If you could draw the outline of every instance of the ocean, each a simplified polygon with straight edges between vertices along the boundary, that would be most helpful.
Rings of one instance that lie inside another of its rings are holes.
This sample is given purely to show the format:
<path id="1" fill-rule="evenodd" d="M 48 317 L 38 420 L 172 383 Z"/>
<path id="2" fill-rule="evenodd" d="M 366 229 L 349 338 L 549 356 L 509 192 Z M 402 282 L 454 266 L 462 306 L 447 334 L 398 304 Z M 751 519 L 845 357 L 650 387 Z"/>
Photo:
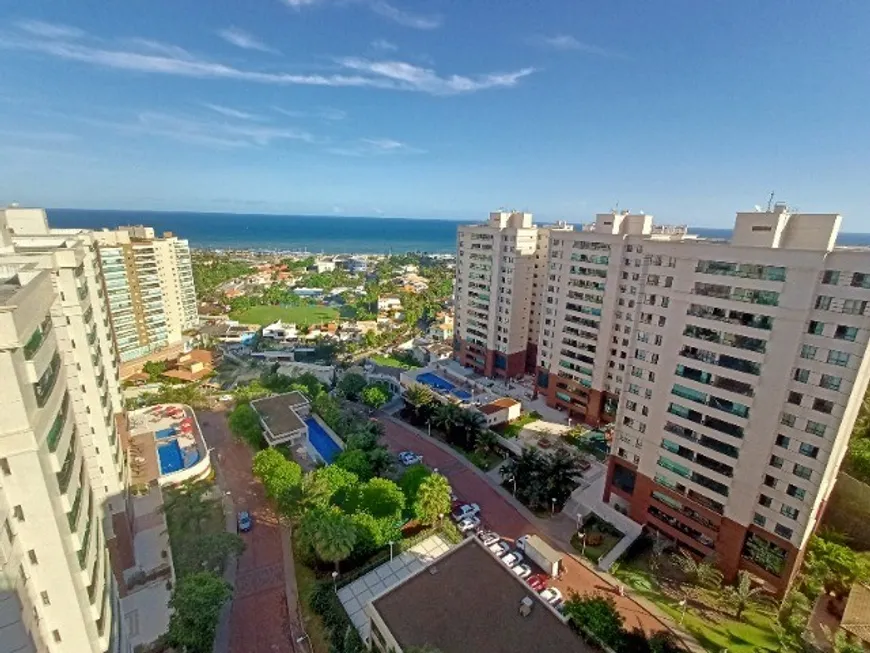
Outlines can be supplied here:
<path id="1" fill-rule="evenodd" d="M 399 253 L 413 251 L 433 253 L 451 253 L 456 251 L 456 226 L 480 221 L 365 217 L 277 215 L 107 210 L 47 209 L 50 226 L 61 228 L 111 228 L 134 224 L 152 226 L 158 234 L 168 231 L 189 240 L 192 247 L 215 249 L 244 249 L 278 251 L 307 251 L 315 253 Z M 863 245 L 870 246 L 870 233 L 841 233 L 836 244 L 847 246 Z M 731 229 L 690 228 L 690 232 L 709 238 L 730 238 Z"/>

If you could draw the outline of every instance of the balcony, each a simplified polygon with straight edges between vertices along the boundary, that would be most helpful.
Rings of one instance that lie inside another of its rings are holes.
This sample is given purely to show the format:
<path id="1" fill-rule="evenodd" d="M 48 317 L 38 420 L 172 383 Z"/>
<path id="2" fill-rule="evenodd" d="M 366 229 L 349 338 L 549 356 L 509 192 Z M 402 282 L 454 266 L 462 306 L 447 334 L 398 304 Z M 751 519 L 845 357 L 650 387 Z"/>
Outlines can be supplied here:
<path id="1" fill-rule="evenodd" d="M 26 360 L 32 360 L 45 341 L 48 334 L 52 329 L 52 324 L 51 317 L 47 316 L 31 336 L 27 343 L 23 347 L 23 352 Z"/>
<path id="2" fill-rule="evenodd" d="M 59 353 L 55 352 L 48 367 L 38 381 L 33 386 L 37 404 L 40 408 L 44 406 L 50 395 L 56 383 L 61 367 L 61 361 Z"/>

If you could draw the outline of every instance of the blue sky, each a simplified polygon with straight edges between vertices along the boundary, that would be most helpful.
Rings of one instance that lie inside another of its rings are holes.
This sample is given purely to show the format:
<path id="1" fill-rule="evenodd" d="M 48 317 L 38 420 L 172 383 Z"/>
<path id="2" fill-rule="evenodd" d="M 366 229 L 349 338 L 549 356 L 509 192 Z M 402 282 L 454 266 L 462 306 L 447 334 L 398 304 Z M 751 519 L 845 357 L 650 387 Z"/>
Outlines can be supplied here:
<path id="1" fill-rule="evenodd" d="M 769 192 L 805 211 L 840 211 L 847 231 L 870 231 L 870 3 L 866 1 L 651 0 L 647 1 L 373 0 L 44 1 L 24 3 L 2 3 L 0 19 L 0 202 L 70 207 L 475 218 L 496 207 L 526 208 L 547 219 L 584 220 L 615 205 L 698 226 L 730 226 L 735 211 L 766 203 Z"/>

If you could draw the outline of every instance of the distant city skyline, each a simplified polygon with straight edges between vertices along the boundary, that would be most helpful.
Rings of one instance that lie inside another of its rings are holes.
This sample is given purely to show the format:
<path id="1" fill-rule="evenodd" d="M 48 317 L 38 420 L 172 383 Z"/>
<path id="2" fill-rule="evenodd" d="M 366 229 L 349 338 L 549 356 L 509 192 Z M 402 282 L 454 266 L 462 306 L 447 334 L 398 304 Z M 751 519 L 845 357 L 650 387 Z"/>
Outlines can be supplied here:
<path id="1" fill-rule="evenodd" d="M 866 180 L 870 175 L 870 128 L 864 112 L 870 100 L 869 42 L 870 3 L 827 4 L 798 0 L 784 7 L 741 0 L 720 4 L 679 2 L 593 7 L 562 3 L 529 5 L 410 0 L 263 0 L 254 6 L 235 2 L 182 10 L 167 0 L 155 0 L 145 8 L 86 0 L 66 4 L 38 0 L 0 14 L 0 43 L 5 65 L 0 73 L 0 154 L 4 159 L 0 203 L 72 208 L 473 219 L 499 207 L 531 211 L 542 220 L 590 221 L 595 213 L 616 207 L 648 211 L 661 221 L 727 228 L 735 211 L 766 205 L 770 192 L 803 212 L 841 212 L 845 231 L 855 231 L 866 212 Z"/>

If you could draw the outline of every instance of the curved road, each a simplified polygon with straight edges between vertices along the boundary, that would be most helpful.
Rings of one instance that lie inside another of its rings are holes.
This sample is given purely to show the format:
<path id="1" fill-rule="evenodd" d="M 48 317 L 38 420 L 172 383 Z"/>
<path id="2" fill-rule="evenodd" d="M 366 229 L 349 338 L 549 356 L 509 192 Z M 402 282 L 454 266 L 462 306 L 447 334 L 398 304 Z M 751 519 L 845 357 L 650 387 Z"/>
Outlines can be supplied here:
<path id="1" fill-rule="evenodd" d="M 535 527 L 506 499 L 453 451 L 446 451 L 409 428 L 389 419 L 378 419 L 385 429 L 384 443 L 393 452 L 410 450 L 422 455 L 427 466 L 434 468 L 449 479 L 456 495 L 464 501 L 478 503 L 481 509 L 484 525 L 508 539 L 514 539 L 525 534 L 539 534 L 552 543 L 552 539 Z M 553 582 L 566 597 L 569 589 L 582 594 L 589 592 L 609 595 L 614 598 L 620 611 L 625 618 L 625 626 L 628 630 L 638 626 L 648 633 L 668 629 L 663 622 L 626 596 L 620 596 L 614 588 L 589 569 L 568 555 L 563 558 L 565 570 L 562 580 Z"/>

